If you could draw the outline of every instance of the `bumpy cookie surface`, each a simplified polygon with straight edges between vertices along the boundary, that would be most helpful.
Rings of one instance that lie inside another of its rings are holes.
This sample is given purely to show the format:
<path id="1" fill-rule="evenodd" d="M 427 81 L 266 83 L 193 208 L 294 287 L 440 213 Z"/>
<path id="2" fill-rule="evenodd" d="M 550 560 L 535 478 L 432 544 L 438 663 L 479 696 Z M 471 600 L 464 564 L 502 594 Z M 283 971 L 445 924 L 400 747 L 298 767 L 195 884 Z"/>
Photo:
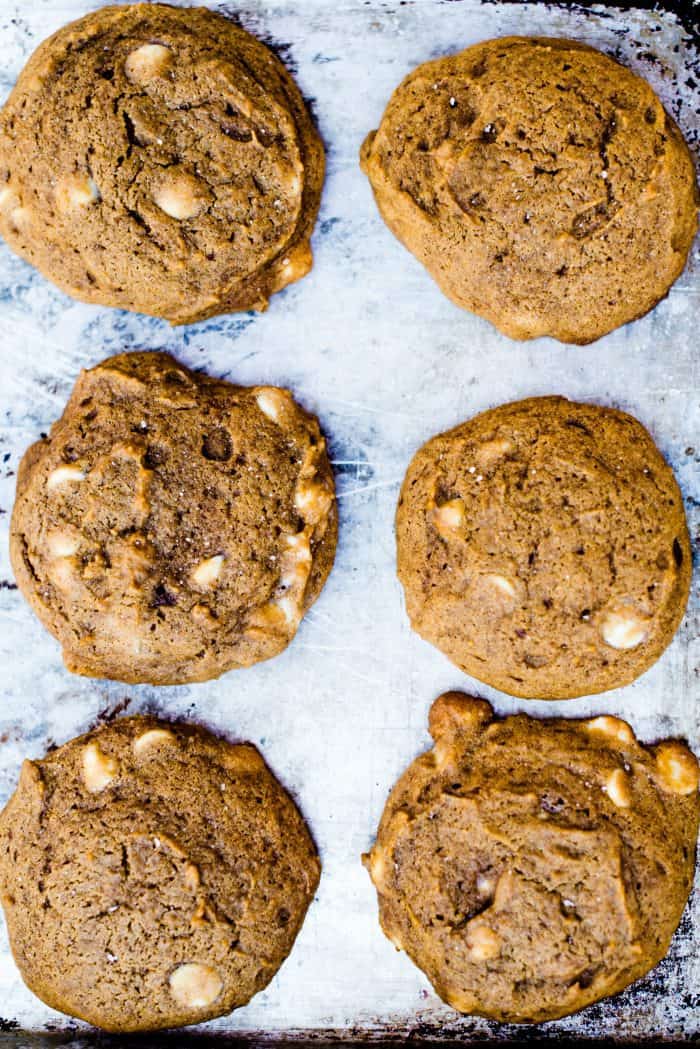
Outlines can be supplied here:
<path id="1" fill-rule="evenodd" d="M 426 973 L 440 996 L 457 1010 L 510 1022 L 537 1022 L 561 1017 L 620 990 L 648 971 L 665 955 L 691 889 L 700 809 L 697 760 L 681 742 L 665 741 L 652 748 L 640 746 L 626 722 L 605 715 L 588 721 L 537 720 L 521 715 L 497 721 L 488 703 L 450 692 L 433 703 L 429 722 L 435 748 L 415 760 L 398 782 L 388 800 L 373 849 L 364 859 L 378 893 L 381 925 L 388 938 Z"/>
<path id="2" fill-rule="evenodd" d="M 452 56 L 421 65 L 395 91 L 377 132 L 368 135 L 361 158 L 384 220 L 454 302 L 490 320 L 507 335 L 520 340 L 549 334 L 565 342 L 587 343 L 650 310 L 682 272 L 697 226 L 695 166 L 681 134 L 647 83 L 600 52 L 566 39 L 510 37 L 485 42 Z"/>
<path id="3" fill-rule="evenodd" d="M 73 672 L 133 682 L 174 683 L 205 680 L 279 654 L 293 637 L 303 614 L 319 594 L 332 565 L 338 529 L 333 480 L 318 422 L 296 404 L 287 390 L 270 387 L 243 388 L 190 372 L 164 353 L 135 353 L 116 356 L 81 374 L 64 413 L 47 438 L 30 447 L 20 466 L 11 532 L 11 559 L 19 586 L 46 627 L 61 641 L 65 663 Z"/>
<path id="4" fill-rule="evenodd" d="M 625 685 L 651 666 L 669 644 L 682 618 L 691 582 L 691 551 L 682 500 L 675 478 L 643 426 L 628 414 L 590 404 L 578 404 L 559 397 L 543 397 L 497 407 L 431 440 L 415 455 L 404 480 L 396 517 L 398 569 L 412 626 L 471 676 L 513 695 L 560 700 Z"/>
<path id="5" fill-rule="evenodd" d="M 136 717 L 126 718 L 67 743 L 40 761 L 25 761 L 17 789 L 0 817 L 0 889 L 15 959 L 28 986 L 50 1006 L 112 1031 L 147 1030 L 202 1021 L 240 1007 L 269 982 L 291 949 L 317 885 L 321 866 L 299 811 L 251 745 L 233 745 L 197 728 Z"/>
<path id="6" fill-rule="evenodd" d="M 286 69 L 262 43 L 226 19 L 210 11 L 148 3 L 103 8 L 63 28 L 39 47 L 24 69 L 0 117 L 0 232 L 10 246 L 68 293 L 81 300 L 125 308 L 184 323 L 228 311 L 264 308 L 270 295 L 311 270 L 310 237 L 319 203 L 324 167 L 323 149 L 297 88 Z"/>

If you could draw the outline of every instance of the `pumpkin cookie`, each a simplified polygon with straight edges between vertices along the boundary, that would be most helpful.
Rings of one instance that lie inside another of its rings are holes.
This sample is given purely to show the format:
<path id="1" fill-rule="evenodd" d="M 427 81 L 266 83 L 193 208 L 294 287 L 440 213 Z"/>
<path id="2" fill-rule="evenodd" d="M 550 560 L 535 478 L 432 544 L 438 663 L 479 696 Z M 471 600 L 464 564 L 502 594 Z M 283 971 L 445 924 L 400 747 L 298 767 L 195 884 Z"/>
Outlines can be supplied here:
<path id="1" fill-rule="evenodd" d="M 398 574 L 405 591 L 406 607 L 414 629 L 473 677 L 510 694 L 529 698 L 564 699 L 611 689 L 629 683 L 650 667 L 669 644 L 683 616 L 691 579 L 691 552 L 682 499 L 673 474 L 643 426 L 628 414 L 590 404 L 578 404 L 559 397 L 542 397 L 497 407 L 429 441 L 414 457 L 403 484 L 396 517 Z"/>
<path id="2" fill-rule="evenodd" d="M 303 411 L 286 390 L 270 387 L 243 388 L 187 371 L 165 353 L 135 353 L 116 356 L 81 374 L 65 411 L 48 436 L 31 447 L 21 463 L 11 529 L 11 557 L 18 584 L 43 623 L 62 644 L 65 663 L 72 672 L 124 681 L 169 684 L 206 680 L 279 654 L 294 636 L 304 613 L 317 597 L 332 566 L 338 529 L 333 479 L 318 421 Z"/>
<path id="3" fill-rule="evenodd" d="M 155 315 L 180 325 L 229 311 L 264 309 L 271 294 L 308 273 L 312 264 L 309 240 L 318 210 L 324 170 L 324 151 L 297 87 L 280 61 L 258 40 L 228 20 L 208 10 L 147 3 L 103 8 L 61 29 L 39 47 L 23 71 L 0 117 L 0 232 L 11 247 L 66 292 L 78 299 Z"/>
<path id="4" fill-rule="evenodd" d="M 14 956 L 27 985 L 50 1006 L 111 1031 L 149 1030 L 195 1023 L 224 1014 L 244 1004 L 270 981 L 291 949 L 319 880 L 320 862 L 301 815 L 252 745 L 232 745 L 198 728 L 136 717 L 124 719 L 67 743 L 40 761 L 25 761 L 17 789 L 0 818 L 0 888 Z"/>
<path id="5" fill-rule="evenodd" d="M 364 859 L 378 893 L 381 926 L 388 938 L 424 971 L 441 997 L 455 1009 L 506 1022 L 541 1022 L 570 1014 L 599 999 L 618 992 L 650 970 L 665 956 L 691 890 L 700 807 L 697 760 L 681 742 L 665 741 L 652 748 L 640 745 L 627 723 L 609 715 L 581 721 L 532 719 L 523 715 L 497 720 L 488 702 L 449 692 L 434 702 L 429 719 L 435 747 L 412 763 L 389 796 L 372 852 Z"/>
<path id="6" fill-rule="evenodd" d="M 421 65 L 395 90 L 378 130 L 365 140 L 361 160 L 385 222 L 455 303 L 484 317 L 513 339 L 550 335 L 564 342 L 586 344 L 650 310 L 665 294 L 684 268 L 697 226 L 697 192 L 693 159 L 676 125 L 646 82 L 597 50 L 565 39 L 510 37 L 484 42 L 457 54 Z"/>

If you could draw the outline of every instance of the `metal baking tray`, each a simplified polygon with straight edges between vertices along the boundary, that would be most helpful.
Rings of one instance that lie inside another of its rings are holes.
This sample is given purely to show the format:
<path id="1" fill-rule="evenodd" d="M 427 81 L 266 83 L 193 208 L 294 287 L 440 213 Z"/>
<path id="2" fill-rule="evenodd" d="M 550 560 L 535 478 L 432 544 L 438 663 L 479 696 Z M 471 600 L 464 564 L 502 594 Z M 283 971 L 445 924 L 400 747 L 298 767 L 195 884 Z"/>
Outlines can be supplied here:
<path id="1" fill-rule="evenodd" d="M 492 405 L 532 395 L 555 393 L 622 407 L 642 419 L 677 473 L 696 543 L 700 524 L 700 386 L 697 319 L 700 306 L 698 250 L 670 294 L 650 315 L 584 349 L 547 341 L 512 343 L 485 322 L 454 307 L 384 227 L 356 158 L 365 133 L 376 126 L 392 89 L 417 64 L 483 39 L 512 33 L 572 36 L 616 56 L 651 82 L 697 152 L 700 129 L 700 65 L 691 7 L 639 8 L 443 0 L 242 0 L 241 5 L 212 3 L 273 46 L 294 73 L 314 112 L 328 151 L 328 176 L 314 241 L 315 265 L 312 275 L 274 298 L 267 313 L 234 315 L 175 330 L 156 320 L 72 302 L 0 244 L 0 804 L 14 788 L 21 761 L 126 710 L 199 720 L 218 732 L 255 742 L 302 807 L 319 845 L 324 868 L 320 888 L 293 952 L 269 987 L 247 1007 L 191 1033 L 162 1037 L 157 1043 L 199 1045 L 225 1035 L 251 1039 L 489 1041 L 597 1039 L 642 1042 L 700 1037 L 700 895 L 697 887 L 666 960 L 629 991 L 561 1021 L 526 1030 L 459 1016 L 440 1002 L 421 973 L 379 932 L 375 895 L 359 856 L 370 845 L 388 790 L 407 763 L 428 745 L 427 711 L 436 694 L 450 687 L 471 690 L 490 699 L 498 711 L 581 717 L 610 711 L 629 720 L 643 740 L 679 734 L 700 750 L 699 605 L 697 573 L 685 622 L 665 656 L 634 685 L 605 695 L 560 703 L 517 701 L 474 683 L 409 630 L 395 573 L 393 517 L 399 484 L 412 454 L 426 438 Z M 59 416 L 79 370 L 119 350 L 168 348 L 187 365 L 243 383 L 285 384 L 323 421 L 335 466 L 342 523 L 337 562 L 329 582 L 286 654 L 266 664 L 189 687 L 131 687 L 73 677 L 62 668 L 59 650 L 15 589 L 8 560 L 7 536 L 18 462 L 25 448 Z M 11 959 L 4 924 L 0 925 L 0 1037 L 12 1046 L 88 1044 L 99 1036 L 47 1008 L 24 987 Z M 49 32 L 98 5 L 96 0 L 0 0 L 0 96 L 4 99 L 28 55 Z"/>

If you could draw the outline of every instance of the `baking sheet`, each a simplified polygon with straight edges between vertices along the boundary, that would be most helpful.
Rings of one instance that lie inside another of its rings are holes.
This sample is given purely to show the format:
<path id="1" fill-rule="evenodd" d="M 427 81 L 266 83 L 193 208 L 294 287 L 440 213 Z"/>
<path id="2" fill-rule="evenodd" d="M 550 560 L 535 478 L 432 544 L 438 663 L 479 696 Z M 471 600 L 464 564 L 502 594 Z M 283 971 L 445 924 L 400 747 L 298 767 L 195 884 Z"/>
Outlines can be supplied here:
<path id="1" fill-rule="evenodd" d="M 651 315 L 587 348 L 566 347 L 545 339 L 518 345 L 451 304 L 381 223 L 356 159 L 361 140 L 378 122 L 391 90 L 416 64 L 492 36 L 516 32 L 572 36 L 613 53 L 650 80 L 696 149 L 700 130 L 699 58 L 680 22 L 670 13 L 431 0 L 410 2 L 291 0 L 247 3 L 212 4 L 276 46 L 310 100 L 328 149 L 328 177 L 314 243 L 316 264 L 311 276 L 274 298 L 266 315 L 236 315 L 176 330 L 157 320 L 73 303 L 0 244 L 0 803 L 13 789 L 21 760 L 86 730 L 115 711 L 145 711 L 196 719 L 229 736 L 253 741 L 298 800 L 318 842 L 324 866 L 322 884 L 294 950 L 273 983 L 246 1008 L 205 1026 L 207 1030 L 280 1034 L 324 1032 L 363 1037 L 412 1032 L 424 1036 L 508 1038 L 523 1031 L 458 1016 L 437 999 L 423 975 L 382 936 L 377 923 L 375 894 L 358 858 L 369 846 L 388 790 L 407 763 L 428 744 L 426 714 L 433 698 L 448 687 L 470 689 L 492 701 L 498 711 L 580 716 L 608 712 L 627 718 L 643 739 L 680 734 L 700 749 L 698 578 L 684 625 L 661 661 L 636 684 L 604 696 L 550 704 L 515 700 L 475 684 L 409 630 L 394 569 L 393 515 L 400 481 L 413 453 L 426 438 L 494 404 L 537 394 L 557 393 L 621 407 L 643 420 L 676 470 L 695 538 L 700 525 L 700 386 L 697 361 L 698 251 L 669 296 Z M 12 584 L 6 542 L 18 460 L 26 447 L 60 414 L 78 371 L 114 352 L 136 348 L 171 349 L 186 365 L 243 383 L 284 383 L 323 421 L 335 466 L 342 517 L 336 570 L 291 647 L 275 661 L 203 685 L 164 688 L 132 687 L 71 677 L 62 667 L 58 646 L 39 624 Z M 700 1032 L 700 895 L 697 891 L 666 961 L 630 991 L 571 1018 L 543 1026 L 541 1034 L 628 1038 L 693 1036 Z M 0 96 L 4 99 L 27 56 L 47 33 L 98 5 L 92 0 L 0 1 Z M 83 1029 L 45 1007 L 25 989 L 12 962 L 3 923 L 0 928 L 0 1015 L 24 1031 Z"/>

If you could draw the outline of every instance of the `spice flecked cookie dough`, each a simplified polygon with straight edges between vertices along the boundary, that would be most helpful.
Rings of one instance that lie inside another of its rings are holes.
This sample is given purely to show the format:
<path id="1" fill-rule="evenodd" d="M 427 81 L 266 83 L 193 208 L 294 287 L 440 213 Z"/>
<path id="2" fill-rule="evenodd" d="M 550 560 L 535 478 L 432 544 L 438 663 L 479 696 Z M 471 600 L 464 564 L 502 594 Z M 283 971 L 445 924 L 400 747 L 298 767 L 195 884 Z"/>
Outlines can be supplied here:
<path id="1" fill-rule="evenodd" d="M 66 667 L 76 673 L 125 681 L 171 684 L 211 679 L 232 668 L 247 666 L 279 654 L 294 636 L 304 613 L 317 597 L 333 564 L 337 534 L 337 516 L 332 473 L 317 420 L 299 407 L 287 390 L 271 387 L 244 388 L 188 371 L 165 353 L 133 353 L 116 356 L 81 374 L 62 417 L 25 455 L 20 465 L 9 549 L 18 585 L 43 623 L 61 643 Z"/>
<path id="2" fill-rule="evenodd" d="M 9 246 L 70 295 L 82 300 L 160 316 L 179 325 L 229 311 L 264 309 L 271 295 L 311 270 L 310 238 L 318 209 L 324 173 L 324 151 L 296 85 L 280 61 L 262 43 L 230 21 L 211 11 L 149 3 L 103 8 L 67 26 L 45 41 L 29 60 L 0 116 L 0 233 Z"/>
<path id="3" fill-rule="evenodd" d="M 381 925 L 387 937 L 425 972 L 439 995 L 455 1009 L 506 1022 L 540 1022 L 564 1016 L 619 991 L 649 971 L 665 956 L 691 890 L 700 807 L 697 760 L 681 742 L 669 740 L 652 747 L 641 746 L 627 723 L 609 715 L 581 721 L 558 719 L 537 720 L 521 715 L 498 720 L 487 702 L 450 692 L 434 702 L 429 719 L 434 748 L 415 760 L 395 786 L 385 806 L 375 845 L 364 859 L 378 893 Z"/>
<path id="4" fill-rule="evenodd" d="M 65 744 L 39 761 L 24 761 L 18 787 L 0 817 L 0 890 L 14 956 L 26 984 L 50 1006 L 111 1031 L 148 1030 L 194 1023 L 231 1012 L 265 987 L 290 952 L 318 883 L 321 865 L 299 811 L 251 744 L 233 745 L 198 728 L 136 717 L 123 719 Z"/>
<path id="5" fill-rule="evenodd" d="M 396 518 L 398 570 L 412 627 L 470 675 L 505 692 L 526 698 L 565 699 L 619 687 L 635 679 L 655 662 L 669 644 L 683 616 L 690 587 L 692 557 L 682 498 L 673 474 L 642 424 L 622 411 L 545 396 L 494 408 L 428 441 L 411 462 L 402 487 Z"/>
<path id="6" fill-rule="evenodd" d="M 412 72 L 394 92 L 377 131 L 368 135 L 360 157 L 384 221 L 455 303 L 486 318 L 507 335 L 518 340 L 550 335 L 565 342 L 586 344 L 652 309 L 682 272 L 697 226 L 697 190 L 694 163 L 680 131 L 646 82 L 599 51 L 569 40 L 530 37 L 508 37 L 484 42 L 452 56 L 425 63 Z"/>

